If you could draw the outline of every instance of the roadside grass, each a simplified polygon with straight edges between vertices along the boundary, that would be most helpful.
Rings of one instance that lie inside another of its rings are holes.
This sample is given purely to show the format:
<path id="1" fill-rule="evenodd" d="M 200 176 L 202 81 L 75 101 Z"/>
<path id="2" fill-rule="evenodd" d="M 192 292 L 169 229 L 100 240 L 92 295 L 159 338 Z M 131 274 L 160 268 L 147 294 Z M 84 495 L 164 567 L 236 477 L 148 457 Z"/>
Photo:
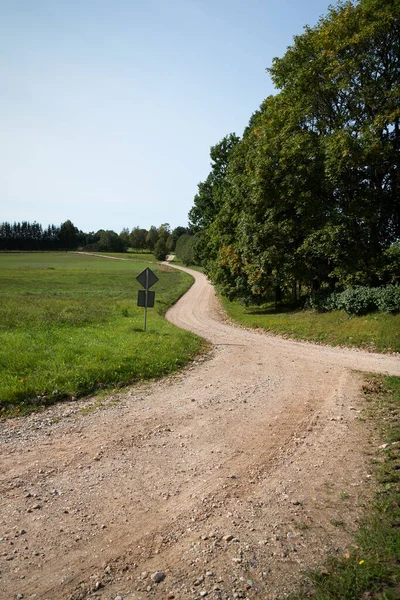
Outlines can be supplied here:
<path id="1" fill-rule="evenodd" d="M 230 317 L 246 327 L 262 329 L 269 332 L 290 337 L 296 339 L 323 343 L 332 345 L 355 346 L 378 352 L 400 352 L 400 314 L 394 314 L 374 313 L 363 316 L 350 316 L 343 311 L 333 311 L 322 314 L 312 310 L 301 310 L 283 306 L 276 311 L 272 302 L 261 307 L 245 307 L 237 302 L 221 297 L 222 304 Z"/>
<path id="2" fill-rule="evenodd" d="M 364 386 L 365 395 L 368 402 L 368 417 L 379 427 L 384 442 L 375 461 L 376 494 L 374 502 L 366 510 L 366 514 L 353 545 L 343 556 L 331 558 L 323 569 L 306 572 L 307 588 L 298 595 L 290 596 L 291 600 L 305 600 L 311 598 L 315 600 L 363 600 L 369 598 L 376 600 L 394 600 L 400 598 L 400 419 L 400 377 L 375 377 L 368 386 Z"/>
<path id="3" fill-rule="evenodd" d="M 136 307 L 138 284 L 136 277 L 149 263 L 141 261 L 116 261 L 69 253 L 29 253 L 23 254 L 0 254 L 0 415 L 5 416 L 29 412 L 38 406 L 50 404 L 60 399 L 83 396 L 100 390 L 124 386 L 139 380 L 159 377 L 177 370 L 202 350 L 203 342 L 199 337 L 175 327 L 163 318 L 164 313 L 191 285 L 192 279 L 188 274 L 163 266 L 150 264 L 160 281 L 153 288 L 156 293 L 156 308 L 148 309 L 147 332 L 143 332 L 143 308 Z"/>
<path id="4" fill-rule="evenodd" d="M 204 273 L 204 268 L 200 266 L 194 265 L 186 265 L 179 259 L 175 257 L 171 262 L 173 264 L 187 268 L 193 270 L 197 271 L 201 273 Z"/>

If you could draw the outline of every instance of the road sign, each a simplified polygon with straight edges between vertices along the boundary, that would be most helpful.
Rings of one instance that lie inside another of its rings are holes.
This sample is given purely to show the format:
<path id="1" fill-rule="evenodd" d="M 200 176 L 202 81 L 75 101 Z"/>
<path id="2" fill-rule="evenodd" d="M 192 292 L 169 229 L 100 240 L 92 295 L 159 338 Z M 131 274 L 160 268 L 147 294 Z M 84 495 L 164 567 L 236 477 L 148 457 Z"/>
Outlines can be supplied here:
<path id="1" fill-rule="evenodd" d="M 139 274 L 135 279 L 146 289 L 138 291 L 138 300 L 137 305 L 143 307 L 144 307 L 144 329 L 146 332 L 147 314 L 147 308 L 151 308 L 154 307 L 155 292 L 150 292 L 149 289 L 151 287 L 158 281 L 158 278 L 151 269 L 147 268 Z"/>
<path id="2" fill-rule="evenodd" d="M 153 308 L 154 306 L 155 296 L 155 292 L 146 290 L 139 290 L 138 293 L 138 297 L 137 306 L 142 307 L 149 308 Z"/>
<path id="3" fill-rule="evenodd" d="M 151 269 L 147 268 L 139 274 L 136 278 L 137 281 L 147 290 L 151 288 L 158 280 L 158 278 Z"/>

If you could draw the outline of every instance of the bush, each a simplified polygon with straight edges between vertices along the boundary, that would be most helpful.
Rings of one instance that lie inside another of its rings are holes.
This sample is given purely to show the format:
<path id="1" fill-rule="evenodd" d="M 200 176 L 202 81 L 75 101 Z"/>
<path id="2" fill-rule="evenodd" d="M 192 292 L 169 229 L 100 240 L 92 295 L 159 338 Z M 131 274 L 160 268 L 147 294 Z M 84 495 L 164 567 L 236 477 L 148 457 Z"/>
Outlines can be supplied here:
<path id="1" fill-rule="evenodd" d="M 319 312 L 326 312 L 337 309 L 337 294 L 333 292 L 333 294 L 329 288 L 322 288 L 317 291 L 312 293 L 306 303 L 306 307 L 308 307 L 316 310 Z"/>
<path id="2" fill-rule="evenodd" d="M 389 285 L 383 288 L 377 288 L 377 302 L 378 310 L 381 312 L 391 313 L 400 311 L 400 285 Z"/>
<path id="3" fill-rule="evenodd" d="M 400 311 L 400 285 L 387 285 L 386 287 L 372 288 L 364 286 L 359 286 L 352 288 L 348 288 L 340 293 L 332 293 L 328 288 L 323 288 L 311 294 L 307 302 L 307 306 L 321 312 L 331 311 L 336 309 L 343 310 L 351 315 L 361 315 L 377 311 L 391 313 Z"/>
<path id="4" fill-rule="evenodd" d="M 379 288 L 370 288 L 363 286 L 359 286 L 352 288 L 348 288 L 337 297 L 337 308 L 345 310 L 349 315 L 360 315 L 369 313 L 378 310 L 376 299 L 376 290 Z"/>

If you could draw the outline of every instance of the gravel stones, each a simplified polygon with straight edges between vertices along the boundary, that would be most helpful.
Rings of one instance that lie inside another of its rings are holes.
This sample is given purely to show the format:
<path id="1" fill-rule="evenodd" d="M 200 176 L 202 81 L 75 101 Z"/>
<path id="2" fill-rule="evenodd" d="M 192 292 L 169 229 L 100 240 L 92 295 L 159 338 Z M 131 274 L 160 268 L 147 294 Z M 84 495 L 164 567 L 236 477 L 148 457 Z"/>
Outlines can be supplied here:
<path id="1" fill-rule="evenodd" d="M 151 580 L 155 583 L 160 583 L 164 580 L 166 576 L 165 575 L 162 571 L 155 571 L 151 576 Z"/>

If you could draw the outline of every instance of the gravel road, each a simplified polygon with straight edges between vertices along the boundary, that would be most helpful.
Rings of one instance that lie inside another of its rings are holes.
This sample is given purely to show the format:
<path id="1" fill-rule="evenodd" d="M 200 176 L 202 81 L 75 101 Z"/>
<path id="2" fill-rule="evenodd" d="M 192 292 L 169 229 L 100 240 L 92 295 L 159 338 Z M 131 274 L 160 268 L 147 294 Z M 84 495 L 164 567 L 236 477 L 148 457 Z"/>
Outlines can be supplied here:
<path id="1" fill-rule="evenodd" d="M 3 600 L 22 598 L 81 600 L 88 597 L 106 600 L 209 598 L 217 599 L 284 597 L 299 581 L 303 567 L 320 565 L 328 552 L 344 553 L 365 504 L 374 489 L 370 471 L 370 454 L 379 451 L 380 441 L 362 417 L 366 404 L 360 388 L 368 373 L 388 373 L 400 376 L 400 360 L 398 356 L 374 354 L 290 341 L 229 325 L 205 276 L 189 270 L 197 282 L 167 314 L 169 320 L 210 340 L 213 350 L 176 376 L 106 396 L 61 404 L 36 415 L 0 422 L 1 459 L 0 466 L 0 596 Z"/>

